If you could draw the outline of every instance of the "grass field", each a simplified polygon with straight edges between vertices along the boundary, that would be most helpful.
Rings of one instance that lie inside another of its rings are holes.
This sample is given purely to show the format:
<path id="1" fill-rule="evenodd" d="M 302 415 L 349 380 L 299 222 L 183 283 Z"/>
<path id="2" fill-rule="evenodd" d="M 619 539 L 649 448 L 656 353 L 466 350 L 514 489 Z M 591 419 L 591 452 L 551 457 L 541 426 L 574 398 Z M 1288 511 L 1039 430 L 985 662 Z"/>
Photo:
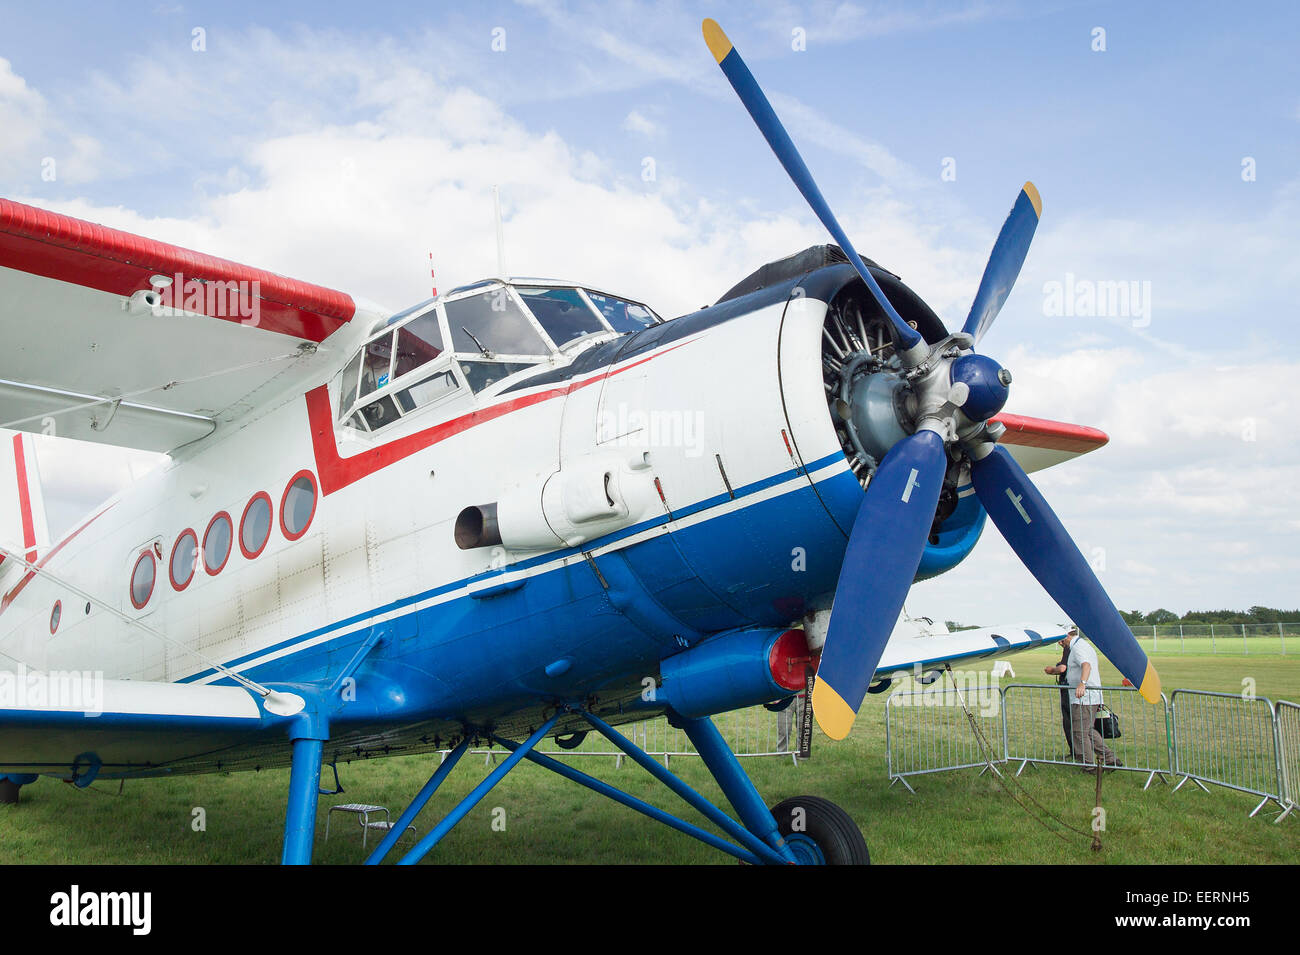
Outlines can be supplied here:
<path id="1" fill-rule="evenodd" d="M 812 760 L 797 767 L 777 757 L 748 759 L 744 764 L 770 805 L 798 794 L 821 795 L 845 807 L 861 825 L 876 863 L 1293 863 L 1300 858 L 1300 817 L 1274 826 L 1266 815 L 1247 818 L 1256 798 L 1213 786 L 1207 794 L 1189 785 L 1178 792 L 1157 783 L 1144 793 L 1142 774 L 1116 773 L 1105 776 L 1103 798 L 1108 814 L 1102 852 L 1094 854 L 1083 836 L 1060 840 L 1032 818 L 992 779 L 967 770 L 915 778 L 916 795 L 887 786 L 883 696 L 870 696 L 849 739 L 835 744 L 816 733 Z M 80 790 L 46 778 L 24 789 L 20 805 L 0 807 L 0 861 L 8 863 L 79 863 L 266 864 L 278 862 L 288 773 L 284 770 L 129 782 L 119 796 L 115 781 Z M 429 863 L 623 863 L 680 864 L 730 863 L 732 859 L 526 762 L 504 779 L 430 855 Z M 437 758 L 419 755 L 339 766 L 346 794 L 320 799 L 315 861 L 352 865 L 363 858 L 356 822 L 337 813 L 331 838 L 324 842 L 325 812 L 330 804 L 359 801 L 388 805 L 395 816 L 431 773 Z M 1245 678 L 1254 679 L 1259 695 L 1300 701 L 1300 656 L 1187 656 L 1157 657 L 1164 686 L 1240 692 Z M 1020 778 L 1035 799 L 1079 828 L 1088 829 L 1095 779 L 1068 767 L 1041 767 Z M 696 814 L 628 761 L 616 770 L 613 758 L 587 757 L 580 768 L 697 823 Z M 482 757 L 467 756 L 416 823 L 421 833 L 486 773 Z M 674 758 L 672 770 L 721 804 L 723 799 L 696 757 Z M 1020 682 L 1040 682 L 1043 666 L 1059 656 L 1045 649 L 1012 657 Z M 206 832 L 191 828 L 196 807 L 204 810 Z M 504 810 L 505 830 L 493 829 L 494 809 Z"/>

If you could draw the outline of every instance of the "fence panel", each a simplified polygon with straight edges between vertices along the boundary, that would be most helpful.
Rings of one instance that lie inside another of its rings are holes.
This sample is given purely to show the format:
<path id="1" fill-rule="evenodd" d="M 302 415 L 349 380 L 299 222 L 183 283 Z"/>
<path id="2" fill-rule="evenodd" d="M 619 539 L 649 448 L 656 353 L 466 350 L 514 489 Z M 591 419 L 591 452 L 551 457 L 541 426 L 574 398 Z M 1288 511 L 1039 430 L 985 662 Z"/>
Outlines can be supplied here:
<path id="1" fill-rule="evenodd" d="M 1281 787 L 1286 807 L 1274 822 L 1279 822 L 1300 806 L 1300 705 L 1286 701 L 1279 701 L 1275 706 L 1277 733 L 1277 747 Z"/>
<path id="2" fill-rule="evenodd" d="M 990 766 L 989 752 L 976 736 L 958 695 L 951 687 L 937 688 L 913 691 L 897 691 L 888 698 L 886 706 L 886 747 L 890 783 L 901 782 L 910 790 L 906 777 L 954 769 Z M 993 762 L 1004 763 L 1001 692 L 998 687 L 989 687 L 983 693 L 966 697 L 966 702 L 989 745 L 993 748 Z"/>
<path id="3" fill-rule="evenodd" d="M 1261 801 L 1250 814 L 1255 815 L 1271 800 L 1283 805 L 1277 730 L 1274 705 L 1268 698 L 1204 691 L 1177 689 L 1171 696 L 1172 723 L 1175 737 L 1175 773 L 1183 777 L 1178 784 L 1178 789 L 1189 779 L 1215 784 L 1260 796 Z"/>
<path id="4" fill-rule="evenodd" d="M 1134 636 L 1148 653 L 1202 653 L 1232 655 L 1286 655 L 1289 639 L 1293 652 L 1300 643 L 1300 622 L 1260 624 L 1211 624 L 1177 623 L 1153 625 L 1137 625 L 1130 627 Z"/>
<path id="5" fill-rule="evenodd" d="M 1003 703 L 1006 759 L 1010 762 L 1020 762 L 1017 775 L 1030 763 L 1073 764 L 1077 762 L 1071 755 L 1071 745 L 1063 724 L 1062 699 L 1072 700 L 1072 690 L 1053 684 L 1011 684 L 1003 688 Z M 1157 777 L 1163 779 L 1172 769 L 1171 745 L 1167 725 L 1168 704 L 1164 697 L 1155 705 L 1149 704 L 1131 687 L 1102 687 L 1105 705 L 1118 720 L 1120 736 L 1104 741 L 1123 764 L 1118 769 L 1148 773 L 1147 786 Z"/>

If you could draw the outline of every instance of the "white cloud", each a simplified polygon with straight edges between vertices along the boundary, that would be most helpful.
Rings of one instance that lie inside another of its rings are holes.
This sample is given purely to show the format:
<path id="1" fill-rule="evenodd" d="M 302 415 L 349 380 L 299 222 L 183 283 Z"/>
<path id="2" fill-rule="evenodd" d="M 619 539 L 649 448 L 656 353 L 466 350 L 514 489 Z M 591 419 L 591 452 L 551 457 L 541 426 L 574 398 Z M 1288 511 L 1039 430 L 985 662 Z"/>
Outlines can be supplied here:
<path id="1" fill-rule="evenodd" d="M 624 130 L 648 137 L 652 137 L 661 131 L 659 126 L 638 111 L 634 110 L 627 114 L 622 124 Z"/>

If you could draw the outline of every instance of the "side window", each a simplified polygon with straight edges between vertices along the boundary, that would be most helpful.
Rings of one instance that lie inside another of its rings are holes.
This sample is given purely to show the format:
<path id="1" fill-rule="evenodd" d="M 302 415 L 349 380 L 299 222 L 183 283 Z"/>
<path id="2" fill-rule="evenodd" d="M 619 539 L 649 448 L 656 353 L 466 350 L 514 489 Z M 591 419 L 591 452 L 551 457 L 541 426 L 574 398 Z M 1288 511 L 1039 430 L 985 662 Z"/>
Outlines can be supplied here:
<path id="1" fill-rule="evenodd" d="M 405 414 L 416 409 L 458 389 L 459 385 L 454 372 L 449 369 L 437 372 L 398 392 L 396 396 L 397 403 Z"/>
<path id="2" fill-rule="evenodd" d="M 367 395 L 387 385 L 389 380 L 392 352 L 393 335 L 389 334 L 376 339 L 367 344 L 361 354 L 362 360 L 359 397 L 363 398 Z"/>
<path id="3" fill-rule="evenodd" d="M 461 367 L 473 392 L 477 393 L 519 371 L 534 366 L 523 363 L 513 363 L 470 361 L 461 361 Z"/>
<path id="4" fill-rule="evenodd" d="M 519 295 L 557 347 L 562 347 L 572 341 L 590 334 L 606 330 L 600 319 L 587 305 L 578 290 L 561 288 L 517 288 Z"/>
<path id="5" fill-rule="evenodd" d="M 443 353 L 443 342 L 436 309 L 430 310 L 397 330 L 393 378 L 397 379 L 421 366 L 438 358 Z"/>
<path id="6" fill-rule="evenodd" d="M 445 306 L 454 349 L 458 353 L 491 359 L 499 355 L 549 356 L 550 349 L 504 286 L 449 303 Z"/>
<path id="7" fill-rule="evenodd" d="M 341 418 L 355 402 L 360 368 L 363 353 L 359 351 L 348 364 L 343 373 L 340 385 L 338 414 Z"/>

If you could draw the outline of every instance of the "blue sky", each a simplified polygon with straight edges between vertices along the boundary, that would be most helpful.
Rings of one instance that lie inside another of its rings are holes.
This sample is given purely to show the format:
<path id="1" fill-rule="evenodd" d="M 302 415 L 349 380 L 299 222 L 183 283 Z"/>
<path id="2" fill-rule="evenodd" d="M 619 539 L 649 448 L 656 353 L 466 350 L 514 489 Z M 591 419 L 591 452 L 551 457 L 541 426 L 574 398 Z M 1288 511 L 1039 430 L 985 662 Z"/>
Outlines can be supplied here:
<path id="1" fill-rule="evenodd" d="M 753 68 L 861 251 L 901 274 L 954 327 L 961 323 L 994 237 L 1023 180 L 1034 179 L 1044 198 L 1044 219 L 1017 288 L 985 345 L 1017 374 L 1010 410 L 1100 426 L 1113 436 L 1104 452 L 1043 475 L 1041 485 L 1083 545 L 1106 554 L 1102 580 L 1125 607 L 1297 604 L 1296 512 L 1288 492 L 1300 479 L 1290 344 L 1300 286 L 1300 84 L 1294 64 L 1300 16 L 1291 4 L 858 3 L 582 4 L 164 4 L 0 4 L 0 194 L 343 288 L 395 308 L 425 296 L 427 252 L 434 251 L 442 284 L 465 282 L 494 270 L 490 184 L 501 183 L 511 271 L 570 275 L 637 295 L 669 315 L 704 304 L 760 263 L 825 239 L 715 67 L 698 33 L 701 16 L 716 17 Z M 992 530 L 963 568 L 914 592 L 914 610 L 984 622 L 1054 611 Z M 1150 283 L 1149 324 L 1121 315 L 1065 318 L 1045 313 L 1045 285 L 1069 274 L 1084 280 Z M 101 491 L 54 478 L 57 493 L 79 501 Z M 42 180 L 42 160 L 53 157 L 60 175 Z M 945 156 L 955 160 L 956 179 L 939 178 Z M 1105 52 L 1092 50 L 1094 28 L 1105 29 Z M 203 29 L 206 50 L 191 49 L 194 29 Z"/>

